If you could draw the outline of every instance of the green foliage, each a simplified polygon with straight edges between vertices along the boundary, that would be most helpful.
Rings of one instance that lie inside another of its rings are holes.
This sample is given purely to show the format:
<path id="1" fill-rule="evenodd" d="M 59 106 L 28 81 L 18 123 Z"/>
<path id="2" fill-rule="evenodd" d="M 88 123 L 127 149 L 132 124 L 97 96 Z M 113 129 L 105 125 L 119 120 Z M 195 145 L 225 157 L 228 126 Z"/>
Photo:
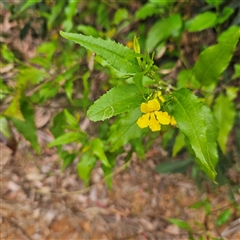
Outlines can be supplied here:
<path id="1" fill-rule="evenodd" d="M 215 103 L 213 107 L 214 111 L 214 115 L 216 119 L 218 125 L 219 131 L 218 137 L 217 139 L 220 147 L 223 153 L 226 153 L 226 145 L 229 133 L 231 130 L 233 126 L 236 113 L 232 100 L 227 96 L 222 95 L 224 94 L 220 94 L 216 99 Z"/>
<path id="2" fill-rule="evenodd" d="M 87 49 L 95 53 L 100 56 L 111 66 L 118 71 L 121 72 L 125 74 L 132 74 L 140 71 L 140 69 L 136 60 L 136 54 L 130 49 L 122 45 L 110 40 L 104 40 L 99 38 L 95 38 L 91 36 L 86 36 L 79 34 L 74 34 L 70 33 L 60 32 L 60 34 L 64 37 L 77 43 L 80 44 Z"/>
<path id="3" fill-rule="evenodd" d="M 216 220 L 216 225 L 220 226 L 229 221 L 232 215 L 232 213 L 230 209 L 227 209 L 221 212 L 221 213 Z"/>
<path id="4" fill-rule="evenodd" d="M 143 100 L 142 96 L 138 90 L 135 85 L 134 85 L 128 84 L 130 85 L 123 85 L 118 87 L 114 87 L 95 102 L 89 109 L 87 114 L 91 121 L 102 121 L 117 115 L 121 113 L 128 112 L 134 109 L 140 105 Z"/>
<path id="5" fill-rule="evenodd" d="M 2 131 L 6 131 L 6 119 L 12 121 L 17 130 L 29 141 L 36 152 L 41 153 L 37 140 L 37 132 L 34 119 L 34 106 L 52 107 L 51 102 L 64 99 L 59 109 L 55 111 L 52 121 L 47 125 L 55 138 L 47 147 L 56 147 L 62 163 L 62 171 L 76 160 L 78 175 L 87 185 L 96 162 L 100 160 L 107 186 L 112 187 L 112 172 L 115 165 L 117 155 L 123 153 L 125 144 L 129 144 L 131 149 L 129 155 L 136 151 L 139 158 L 144 158 L 145 153 L 158 137 L 162 137 L 162 146 L 168 153 L 168 159 L 176 156 L 179 160 L 162 163 L 156 168 L 156 172 L 165 173 L 185 172 L 192 166 L 192 175 L 199 183 L 207 177 L 201 174 L 199 168 L 212 180 L 216 182 L 216 174 L 221 179 L 225 179 L 224 173 L 219 170 L 223 156 L 229 160 L 227 144 L 231 131 L 237 124 L 236 116 L 240 106 L 236 104 L 240 69 L 238 59 L 240 31 L 237 18 L 234 14 L 236 6 L 218 1 L 207 0 L 200 3 L 200 8 L 195 8 L 193 2 L 188 6 L 191 11 L 186 12 L 185 3 L 174 1 L 150 0 L 145 3 L 134 6 L 128 1 L 116 2 L 112 8 L 104 2 L 52 1 L 28 1 L 13 5 L 5 3 L 13 14 L 12 19 L 22 19 L 26 24 L 19 34 L 23 39 L 30 33 L 35 33 L 43 41 L 36 50 L 36 55 L 24 62 L 9 44 L 1 44 L 2 59 L 3 67 L 14 66 L 14 74 L 11 82 L 6 75 L 0 81 L 0 101 L 5 104 L 1 114 L 4 127 Z M 148 127 L 162 124 L 160 133 L 149 133 Z M 184 222 L 171 220 L 175 224 L 191 232 L 189 225 Z M 88 118 L 98 124 L 93 124 L 86 130 L 81 125 Z M 189 46 L 192 34 L 196 35 L 197 43 Z M 161 107 L 151 105 L 151 100 L 157 100 Z M 42 29 L 35 29 L 35 23 L 42 25 Z M 72 150 L 66 150 L 64 145 L 72 146 Z M 218 221 L 224 223 L 224 216 Z M 161 115 L 165 120 L 156 118 Z M 97 18 L 90 18 L 97 13 Z M 156 54 L 148 54 L 156 50 Z M 218 154 L 218 145 L 221 151 Z"/>
<path id="6" fill-rule="evenodd" d="M 186 23 L 187 27 L 187 30 L 190 32 L 196 32 L 201 31 L 208 28 L 213 27 L 215 26 L 217 18 L 217 15 L 215 13 L 209 12 L 205 12 L 201 14 L 199 14 L 193 19 Z"/>
<path id="7" fill-rule="evenodd" d="M 206 111 L 206 107 L 204 107 L 190 91 L 182 88 L 178 90 L 173 93 L 173 114 L 176 120 L 181 131 L 189 141 L 194 152 L 196 156 L 196 160 L 202 169 L 210 178 L 214 180 L 216 173 L 214 169 L 218 159 L 215 141 L 214 137 L 216 136 L 216 133 L 209 132 L 215 128 L 211 121 L 207 120 L 212 118 L 210 111 Z"/>
<path id="8" fill-rule="evenodd" d="M 177 37 L 180 35 L 180 31 L 182 26 L 182 20 L 180 15 L 178 14 L 173 14 L 173 15 L 167 18 L 159 20 L 160 21 L 156 22 L 150 30 L 147 37 L 146 43 L 146 47 L 147 51 L 151 52 L 157 45 L 157 44 L 165 40 L 171 36 Z"/>
<path id="9" fill-rule="evenodd" d="M 131 111 L 117 123 L 111 127 L 110 136 L 110 140 L 111 148 L 110 146 L 111 151 L 115 151 L 120 147 L 128 143 L 131 139 L 135 139 L 141 136 L 142 132 L 140 128 L 138 127 L 136 123 L 137 119 L 141 116 L 141 111 L 140 113 L 139 108 L 137 108 Z"/>
<path id="10" fill-rule="evenodd" d="M 32 106 L 26 101 L 22 102 L 21 101 L 21 105 L 20 110 L 22 114 L 24 119 L 23 121 L 18 119 L 14 117 L 11 118 L 11 120 L 19 132 L 30 142 L 32 146 L 39 155 L 40 153 L 40 147 L 38 143 L 37 135 L 34 117 L 34 110 Z"/>
<path id="11" fill-rule="evenodd" d="M 225 70 L 229 63 L 233 54 L 233 52 L 238 41 L 240 34 L 240 29 L 238 28 L 233 28 L 236 30 L 232 33 L 231 31 L 231 34 L 223 35 L 224 37 L 218 39 L 219 43 L 217 45 L 210 47 L 205 50 L 200 54 L 199 59 L 196 63 L 193 70 L 196 78 L 202 85 L 204 85 L 208 86 L 214 83 L 219 80 L 218 79 L 219 75 Z M 231 28 L 230 27 L 227 31 L 231 30 Z"/>

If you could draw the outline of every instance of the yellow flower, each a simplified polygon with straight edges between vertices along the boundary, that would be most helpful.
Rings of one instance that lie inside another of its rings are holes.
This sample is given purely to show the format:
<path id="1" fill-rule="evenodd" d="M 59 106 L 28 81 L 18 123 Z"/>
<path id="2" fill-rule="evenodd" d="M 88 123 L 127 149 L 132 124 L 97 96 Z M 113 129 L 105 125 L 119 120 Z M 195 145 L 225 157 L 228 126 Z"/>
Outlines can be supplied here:
<path id="1" fill-rule="evenodd" d="M 145 128 L 149 126 L 149 128 L 153 131 L 158 131 L 161 129 L 161 125 L 159 124 L 163 124 L 168 125 L 170 122 L 170 117 L 167 112 L 158 111 L 160 110 L 160 105 L 157 99 L 152 99 L 154 100 L 150 100 L 146 103 L 142 103 L 140 107 L 141 112 L 145 114 L 139 118 L 137 122 L 138 126 L 141 128 Z"/>
<path id="2" fill-rule="evenodd" d="M 171 125 L 176 125 L 177 122 L 176 121 L 174 117 L 172 115 L 170 122 Z"/>
<path id="3" fill-rule="evenodd" d="M 162 93 L 163 92 L 159 91 L 157 93 L 158 98 L 163 102 L 165 102 L 165 100 L 162 95 Z"/>

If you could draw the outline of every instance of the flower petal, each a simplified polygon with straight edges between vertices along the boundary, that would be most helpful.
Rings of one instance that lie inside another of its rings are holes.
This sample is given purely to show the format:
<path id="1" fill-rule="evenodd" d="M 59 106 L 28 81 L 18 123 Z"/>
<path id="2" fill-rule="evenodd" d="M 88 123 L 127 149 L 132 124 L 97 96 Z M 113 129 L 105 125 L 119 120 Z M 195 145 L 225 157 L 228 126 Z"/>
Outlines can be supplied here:
<path id="1" fill-rule="evenodd" d="M 144 113 L 148 113 L 149 112 L 148 105 L 147 103 L 142 103 L 140 107 L 141 112 Z"/>
<path id="2" fill-rule="evenodd" d="M 157 99 L 152 99 L 154 100 L 149 100 L 147 104 L 148 104 L 148 108 L 149 112 L 157 111 L 160 110 L 160 104 Z"/>
<path id="3" fill-rule="evenodd" d="M 148 113 L 146 114 L 145 114 L 141 117 L 138 119 L 137 124 L 140 128 L 145 128 L 149 126 L 149 121 L 150 123 L 149 118 L 150 114 Z"/>
<path id="4" fill-rule="evenodd" d="M 150 117 L 149 126 L 152 131 L 158 131 L 162 128 L 161 127 L 159 123 L 156 119 L 154 113 L 151 113 Z"/>
<path id="5" fill-rule="evenodd" d="M 168 125 L 170 122 L 170 117 L 168 113 L 166 112 L 158 111 L 160 112 L 155 112 L 155 114 L 159 122 L 160 123 L 166 125 Z"/>
<path id="6" fill-rule="evenodd" d="M 157 93 L 158 98 L 163 102 L 165 102 L 165 100 L 162 95 L 162 93 L 163 92 L 159 91 Z"/>
<path id="7" fill-rule="evenodd" d="M 176 121 L 174 117 L 172 115 L 170 123 L 172 125 L 176 125 L 177 122 Z"/>

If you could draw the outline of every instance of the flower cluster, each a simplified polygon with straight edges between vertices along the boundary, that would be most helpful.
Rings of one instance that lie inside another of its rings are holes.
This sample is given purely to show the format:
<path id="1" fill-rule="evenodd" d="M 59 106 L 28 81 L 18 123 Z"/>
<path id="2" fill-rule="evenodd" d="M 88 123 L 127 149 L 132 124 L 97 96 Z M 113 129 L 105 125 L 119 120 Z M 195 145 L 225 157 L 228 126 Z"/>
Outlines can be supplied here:
<path id="1" fill-rule="evenodd" d="M 159 131 L 161 128 L 161 124 L 166 125 L 170 124 L 175 126 L 176 122 L 173 116 L 172 118 L 167 112 L 160 111 L 161 106 L 160 105 L 159 101 L 155 98 L 151 100 L 150 100 L 146 103 L 142 103 L 140 107 L 141 112 L 145 114 L 138 119 L 137 123 L 140 128 L 145 128 L 149 126 L 149 128 L 153 131 Z M 159 92 L 158 95 L 159 99 L 163 102 L 166 100 L 161 96 L 161 92 Z"/>

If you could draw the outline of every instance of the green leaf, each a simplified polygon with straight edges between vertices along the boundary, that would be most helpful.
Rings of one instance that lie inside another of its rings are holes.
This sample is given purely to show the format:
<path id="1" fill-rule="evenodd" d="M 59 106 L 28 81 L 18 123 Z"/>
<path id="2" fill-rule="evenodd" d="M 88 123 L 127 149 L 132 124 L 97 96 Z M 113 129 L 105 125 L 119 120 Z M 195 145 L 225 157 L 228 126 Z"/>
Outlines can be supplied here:
<path id="1" fill-rule="evenodd" d="M 1 53 L 3 58 L 8 62 L 14 62 L 16 59 L 12 51 L 8 49 L 7 45 L 5 44 L 4 43 L 1 47 Z"/>
<path id="2" fill-rule="evenodd" d="M 21 13 L 35 4 L 41 2 L 41 0 L 27 0 L 24 4 L 24 6 L 23 4 L 17 13 L 17 15 L 20 15 Z"/>
<path id="3" fill-rule="evenodd" d="M 67 33 L 65 32 L 60 31 L 61 36 L 73 41 L 76 43 L 80 44 L 87 49 L 95 53 L 100 56 L 110 65 L 115 69 L 120 72 L 128 74 L 132 74 L 138 72 L 140 72 L 140 68 L 137 61 L 136 56 L 136 55 L 131 49 L 124 46 L 111 40 L 104 40 L 99 38 L 95 38 L 91 36 L 87 36 L 80 34 Z"/>
<path id="4" fill-rule="evenodd" d="M 207 126 L 206 134 L 208 142 L 208 146 L 210 150 L 209 153 L 211 160 L 211 162 L 213 165 L 215 167 L 218 161 L 218 155 L 216 139 L 217 139 L 219 129 L 218 128 L 216 124 L 216 120 L 211 111 L 205 104 L 204 106 L 203 104 L 202 109 L 204 113 L 206 128 Z"/>
<path id="5" fill-rule="evenodd" d="M 232 213 L 230 209 L 227 209 L 221 212 L 221 213 L 216 220 L 216 225 L 219 226 L 223 225 L 225 223 L 230 220 L 230 219 L 232 215 Z"/>
<path id="6" fill-rule="evenodd" d="M 174 145 L 173 148 L 172 156 L 175 157 L 180 150 L 185 146 L 185 137 L 179 130 L 179 132 L 176 138 L 175 139 Z"/>
<path id="7" fill-rule="evenodd" d="M 143 101 L 143 98 L 138 89 L 135 85 L 129 84 L 131 85 L 124 85 L 117 87 L 112 88 L 112 89 L 102 96 L 96 101 L 94 103 L 89 109 L 87 112 L 87 114 L 91 121 L 98 121 L 107 119 L 117 115 L 121 113 L 130 111 L 140 106 L 140 105 Z"/>
<path id="8" fill-rule="evenodd" d="M 239 87 L 234 87 L 228 86 L 230 87 L 226 87 L 226 94 L 228 97 L 228 99 L 232 101 L 233 100 L 237 97 L 239 89 Z"/>
<path id="9" fill-rule="evenodd" d="M 10 91 L 8 87 L 3 81 L 1 77 L 0 78 L 0 101 L 1 101 L 7 96 L 9 96 L 7 95 L 11 92 Z"/>
<path id="10" fill-rule="evenodd" d="M 133 78 L 133 80 L 135 84 L 141 93 L 144 93 L 143 79 L 144 73 L 142 72 L 138 73 L 136 73 Z"/>
<path id="11" fill-rule="evenodd" d="M 69 1 L 67 5 L 64 9 L 64 12 L 66 16 L 66 18 L 63 22 L 62 24 L 65 31 L 70 31 L 73 26 L 73 18 L 76 14 L 78 10 L 78 6 L 79 2 L 77 1 Z"/>
<path id="12" fill-rule="evenodd" d="M 97 160 L 95 156 L 93 155 L 91 151 L 86 151 L 88 152 L 83 153 L 79 162 L 77 166 L 78 176 L 85 181 L 85 185 L 86 187 L 89 183 L 90 178 L 90 174 L 93 168 L 94 167 Z"/>
<path id="13" fill-rule="evenodd" d="M 85 35 L 91 36 L 90 35 L 94 37 L 99 37 L 100 35 L 96 29 L 91 26 L 82 25 L 78 25 L 77 28 L 77 30 L 81 32 Z"/>
<path id="14" fill-rule="evenodd" d="M 68 132 L 60 136 L 54 140 L 50 143 L 48 145 L 49 148 L 56 146 L 57 146 L 70 143 L 73 142 L 80 142 L 81 139 L 82 141 L 83 135 L 83 134 L 79 132 Z"/>
<path id="15" fill-rule="evenodd" d="M 116 157 L 115 153 L 113 153 L 107 152 L 107 157 L 111 166 L 112 167 L 106 167 L 106 166 L 102 164 L 101 167 L 103 171 L 104 175 L 105 181 L 109 189 L 112 189 L 112 183 L 113 177 L 112 172 L 114 167 L 116 163 Z"/>
<path id="16" fill-rule="evenodd" d="M 105 166 L 110 167 L 111 167 L 111 166 L 105 154 L 104 149 L 104 145 L 101 139 L 97 138 L 96 138 L 92 140 L 91 145 L 93 153 L 94 153 Z"/>
<path id="17" fill-rule="evenodd" d="M 63 126 L 65 123 L 65 115 L 63 111 L 59 113 L 54 117 L 52 127 L 50 129 L 55 138 L 59 137 L 59 136 L 64 134 L 64 130 Z"/>
<path id="18" fill-rule="evenodd" d="M 190 226 L 187 222 L 183 221 L 184 220 L 176 219 L 168 218 L 168 221 L 178 226 L 179 228 L 189 230 L 187 231 L 192 231 L 191 227 Z"/>
<path id="19" fill-rule="evenodd" d="M 204 0 L 210 5 L 212 5 L 216 7 L 219 6 L 222 2 L 222 0 Z"/>
<path id="20" fill-rule="evenodd" d="M 217 121 L 218 126 L 219 128 L 219 132 L 217 140 L 220 147 L 220 148 L 225 155 L 226 151 L 226 145 L 229 133 L 233 127 L 236 112 L 233 101 L 229 99 L 229 97 L 222 94 L 220 94 L 215 101 L 213 108 L 214 115 Z"/>
<path id="21" fill-rule="evenodd" d="M 39 69 L 32 67 L 27 67 L 29 68 L 24 68 L 19 71 L 17 82 L 18 80 L 18 86 L 24 89 L 30 85 L 35 84 L 37 84 L 43 81 L 46 75 L 47 75 L 45 71 L 41 69 Z"/>
<path id="22" fill-rule="evenodd" d="M 168 162 L 157 165 L 156 170 L 157 172 L 162 173 L 182 173 L 186 171 L 189 166 L 193 163 L 193 159 L 186 159 L 184 160 L 180 160 L 173 162 Z"/>
<path id="23" fill-rule="evenodd" d="M 223 32 L 218 36 L 217 40 L 220 44 L 220 42 L 225 42 L 229 40 L 229 39 L 233 37 L 234 39 L 235 37 L 235 41 L 238 42 L 239 37 L 240 33 L 240 29 L 239 26 L 234 26 L 236 25 L 232 26 L 228 28 L 227 29 L 227 30 Z"/>
<path id="24" fill-rule="evenodd" d="M 140 137 L 142 133 L 142 130 L 138 127 L 136 123 L 141 114 L 139 107 L 128 113 L 125 117 L 121 119 L 116 128 L 112 131 L 110 136 L 109 139 L 111 143 L 111 151 L 115 151 L 116 150 L 120 147 L 129 142 L 129 140 Z"/>
<path id="25" fill-rule="evenodd" d="M 144 5 L 136 12 L 135 17 L 137 19 L 144 19 L 160 12 L 160 10 L 157 6 L 156 4 L 152 3 L 147 3 Z"/>
<path id="26" fill-rule="evenodd" d="M 69 113 L 67 109 L 64 109 L 64 111 L 65 117 L 67 122 L 70 126 L 79 127 L 78 121 L 77 120 L 73 115 Z"/>
<path id="27" fill-rule="evenodd" d="M 229 63 L 233 54 L 234 50 L 239 38 L 240 33 L 240 29 L 239 28 L 227 39 L 221 40 L 217 45 L 209 47 L 200 54 L 199 59 L 196 63 L 193 70 L 196 78 L 203 85 L 204 85 L 208 86 L 217 81 L 220 74 L 225 70 Z"/>
<path id="28" fill-rule="evenodd" d="M 217 21 L 217 15 L 215 13 L 211 12 L 203 12 L 205 13 L 198 14 L 194 19 L 190 20 L 186 23 L 187 27 L 187 30 L 190 32 L 196 32 L 201 31 L 208 28 L 213 27 L 216 25 Z"/>
<path id="29" fill-rule="evenodd" d="M 20 108 L 20 103 L 21 93 L 19 90 L 14 97 L 11 103 L 8 107 L 4 112 L 3 114 L 6 116 L 7 116 L 18 119 L 19 120 L 23 121 L 25 120 Z"/>
<path id="30" fill-rule="evenodd" d="M 221 24 L 222 23 L 226 21 L 234 12 L 234 9 L 230 7 L 225 7 L 222 11 L 221 15 L 219 16 L 218 17 L 217 22 Z"/>
<path id="31" fill-rule="evenodd" d="M 10 127 L 6 118 L 2 116 L 0 116 L 0 135 L 3 134 L 3 135 L 7 140 L 11 138 L 12 136 L 12 132 L 10 128 Z"/>
<path id="32" fill-rule="evenodd" d="M 60 15 L 65 4 L 65 1 L 57 1 L 51 9 L 51 14 L 50 12 L 48 20 L 47 22 L 48 30 L 50 30 L 54 24 L 54 23 L 58 23 L 56 22 L 56 18 Z"/>
<path id="33" fill-rule="evenodd" d="M 21 111 L 25 120 L 25 121 L 20 120 L 13 117 L 11 119 L 14 125 L 17 129 L 19 133 L 21 133 L 24 137 L 24 138 L 30 142 L 32 146 L 39 155 L 40 151 L 40 147 L 38 143 L 37 134 L 37 130 L 35 124 L 34 114 L 34 110 L 32 106 L 26 101 L 23 101 L 21 104 Z"/>
<path id="34" fill-rule="evenodd" d="M 234 73 L 232 77 L 232 79 L 235 79 L 240 77 L 240 64 L 235 64 L 234 67 Z"/>
<path id="35" fill-rule="evenodd" d="M 151 52 L 157 45 L 159 43 L 164 40 L 165 40 L 171 36 L 179 36 L 181 28 L 182 28 L 182 22 L 180 14 L 173 14 L 168 18 L 164 18 L 155 23 L 148 33 L 146 41 L 146 47 L 148 52 Z"/>
<path id="36" fill-rule="evenodd" d="M 193 73 L 193 70 L 191 69 L 183 69 L 178 73 L 177 80 L 177 87 L 179 88 L 183 87 L 187 88 L 191 88 L 198 89 L 200 86 L 199 82 L 196 79 Z"/>
<path id="37" fill-rule="evenodd" d="M 209 116 L 209 112 L 199 101 L 196 96 L 192 94 L 189 90 L 183 88 L 174 92 L 173 95 L 174 97 L 172 102 L 173 106 L 173 115 L 177 122 L 178 127 L 188 140 L 197 158 L 197 162 L 202 170 L 206 173 L 208 177 L 214 180 L 216 175 L 216 172 L 214 168 L 217 161 L 215 154 L 216 154 L 216 145 L 214 139 L 214 135 L 212 132 L 208 134 L 207 131 L 211 128 L 209 127 L 215 128 L 211 125 L 212 123 L 212 116 Z"/>
<path id="38" fill-rule="evenodd" d="M 116 12 L 115 13 L 114 18 L 112 24 L 118 25 L 120 23 L 124 20 L 127 19 L 129 19 L 128 12 L 128 10 L 123 8 L 118 8 Z"/>
<path id="39" fill-rule="evenodd" d="M 203 207 L 205 207 L 207 200 L 202 200 L 204 201 L 199 201 L 191 205 L 189 208 L 199 209 Z"/>
<path id="40" fill-rule="evenodd" d="M 63 159 L 63 163 L 61 168 L 62 172 L 74 161 L 77 156 L 77 154 L 75 153 L 70 153 L 67 151 L 61 151 L 60 153 L 60 157 Z"/>

